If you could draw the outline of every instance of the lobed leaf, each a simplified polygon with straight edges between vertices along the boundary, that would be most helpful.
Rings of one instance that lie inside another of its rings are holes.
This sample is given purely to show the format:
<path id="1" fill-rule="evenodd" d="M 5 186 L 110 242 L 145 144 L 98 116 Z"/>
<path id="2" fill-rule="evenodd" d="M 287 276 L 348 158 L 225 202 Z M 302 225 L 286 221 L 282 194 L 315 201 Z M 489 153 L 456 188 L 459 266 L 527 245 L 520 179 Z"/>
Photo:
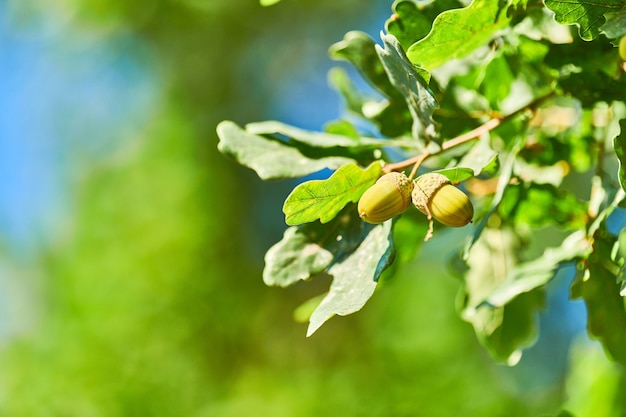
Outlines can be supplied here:
<path id="1" fill-rule="evenodd" d="M 391 35 L 380 34 L 385 48 L 376 45 L 376 50 L 392 85 L 403 95 L 413 118 L 413 137 L 418 139 L 420 131 L 424 131 L 427 137 L 434 137 L 436 133 L 436 127 L 432 117 L 433 111 L 439 106 L 428 84 L 426 76 L 430 77 L 423 72 L 418 73 L 419 69 L 410 63 L 396 38 Z"/>
<path id="2" fill-rule="evenodd" d="M 618 12 L 614 13 L 608 13 L 605 15 L 606 23 L 600 28 L 601 32 L 609 38 L 619 38 L 626 35 L 626 8 L 624 8 Z"/>
<path id="3" fill-rule="evenodd" d="M 347 207 L 338 216 L 325 226 L 317 222 L 291 227 L 286 230 L 282 239 L 268 250 L 265 256 L 265 267 L 263 271 L 263 279 L 266 285 L 272 285 L 285 287 L 301 280 L 309 279 L 315 275 L 324 272 L 338 254 L 352 251 L 360 242 L 359 238 L 361 231 L 362 222 L 356 214 L 354 207 Z"/>
<path id="4" fill-rule="evenodd" d="M 437 15 L 446 10 L 464 7 L 456 0 L 439 0 L 423 6 L 418 6 L 414 0 L 402 0 L 394 3 L 393 8 L 394 14 L 389 18 L 385 24 L 386 32 L 396 37 L 404 49 L 408 49 L 411 45 L 426 36 L 430 31 L 433 22 Z"/>
<path id="5" fill-rule="evenodd" d="M 343 165 L 356 162 L 352 158 L 337 156 L 320 156 L 310 157 L 306 155 L 297 146 L 280 141 L 267 138 L 247 132 L 231 121 L 223 121 L 217 127 L 217 131 L 220 141 L 218 145 L 218 150 L 241 164 L 254 170 L 262 180 L 268 180 L 294 178 L 299 178 L 326 169 L 336 169 Z"/>
<path id="6" fill-rule="evenodd" d="M 352 138 L 341 135 L 321 132 L 315 132 L 302 129 L 277 121 L 264 121 L 262 122 L 250 123 L 245 126 L 245 130 L 250 133 L 260 135 L 270 135 L 274 134 L 283 135 L 294 141 L 314 147 L 324 148 L 341 147 L 354 149 L 358 151 L 379 148 L 390 144 L 388 140 L 365 137 Z"/>
<path id="7" fill-rule="evenodd" d="M 381 173 L 381 162 L 374 162 L 368 168 L 363 169 L 354 164 L 347 164 L 341 167 L 326 180 L 313 180 L 305 182 L 297 186 L 286 199 L 283 208 L 288 226 L 311 222 L 319 219 L 323 223 L 330 222 L 349 202 L 357 202 L 361 196 L 379 177 Z"/>
<path id="8" fill-rule="evenodd" d="M 600 2 L 593 0 L 545 0 L 545 6 L 555 13 L 554 19 L 559 23 L 569 25 L 577 25 L 579 29 L 579 36 L 583 39 L 588 41 L 597 37 L 606 20 L 604 14 L 611 12 L 617 12 L 626 8 L 623 0 L 604 0 Z"/>
<path id="9" fill-rule="evenodd" d="M 333 276 L 333 280 L 328 294 L 327 294 L 311 316 L 307 333 L 307 337 L 311 335 L 329 319 L 335 315 L 347 315 L 360 310 L 374 293 L 378 279 L 382 273 L 391 263 L 393 259 L 394 251 L 392 232 L 392 221 L 390 220 L 384 223 L 376 225 L 364 224 L 359 247 L 334 262 L 327 272 Z"/>
<path id="10" fill-rule="evenodd" d="M 273 285 L 285 287 L 301 280 L 307 279 L 325 270 L 333 259 L 333 254 L 322 246 L 317 240 L 313 240 L 302 228 L 293 226 L 287 229 L 284 234 L 283 239 L 268 250 L 265 256 L 265 267 L 263 271 L 263 279 L 266 285 Z"/>
<path id="11" fill-rule="evenodd" d="M 464 8 L 445 11 L 436 18 L 428 36 L 413 44 L 407 51 L 407 55 L 410 61 L 428 70 L 432 70 L 453 59 L 464 57 L 477 48 L 488 43 L 497 31 L 501 30 L 509 24 L 511 18 L 505 9 L 501 6 L 502 2 L 490 0 L 474 0 L 470 5 Z"/>

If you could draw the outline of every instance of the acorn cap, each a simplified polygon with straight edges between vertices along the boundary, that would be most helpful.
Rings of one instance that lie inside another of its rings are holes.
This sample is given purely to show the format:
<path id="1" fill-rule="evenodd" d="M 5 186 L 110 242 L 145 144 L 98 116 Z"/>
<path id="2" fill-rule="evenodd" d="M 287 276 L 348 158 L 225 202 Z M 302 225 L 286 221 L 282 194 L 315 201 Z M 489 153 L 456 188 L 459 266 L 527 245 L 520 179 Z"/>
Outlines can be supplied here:
<path id="1" fill-rule="evenodd" d="M 402 213 L 408 209 L 411 203 L 411 193 L 414 186 L 412 181 L 408 179 L 404 173 L 398 172 L 392 172 L 384 175 L 378 179 L 376 183 L 366 190 L 359 200 L 358 207 L 359 216 L 366 222 L 376 224 L 381 223 L 393 217 Z"/>
<path id="2" fill-rule="evenodd" d="M 434 173 L 429 173 L 419 176 L 414 182 L 414 188 L 412 194 L 412 203 L 423 213 L 429 216 L 430 212 L 428 206 L 428 202 L 435 193 L 438 190 L 446 184 L 451 184 L 450 180 L 442 174 Z"/>
<path id="3" fill-rule="evenodd" d="M 412 195 L 413 203 L 421 212 L 447 226 L 456 227 L 461 227 L 466 225 L 472 221 L 474 210 L 470 199 L 464 192 L 451 184 L 447 177 L 437 173 L 430 173 L 421 176 L 415 180 L 415 185 Z"/>

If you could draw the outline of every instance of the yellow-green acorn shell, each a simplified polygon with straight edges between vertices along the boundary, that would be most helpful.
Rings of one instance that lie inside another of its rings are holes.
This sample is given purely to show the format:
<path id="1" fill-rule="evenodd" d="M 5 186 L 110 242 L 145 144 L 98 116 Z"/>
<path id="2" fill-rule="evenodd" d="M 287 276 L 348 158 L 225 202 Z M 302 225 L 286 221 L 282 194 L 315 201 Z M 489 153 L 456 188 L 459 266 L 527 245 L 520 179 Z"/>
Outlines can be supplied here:
<path id="1" fill-rule="evenodd" d="M 619 47 L 618 48 L 619 54 L 622 60 L 625 61 L 626 61 L 626 35 L 620 39 Z"/>
<path id="2" fill-rule="evenodd" d="M 468 196 L 459 189 L 451 184 L 447 177 L 441 174 L 435 173 L 428 173 L 419 177 L 414 181 L 415 185 L 412 194 L 412 199 L 415 206 L 423 213 L 433 218 L 446 226 L 457 227 L 461 227 L 466 225 L 471 222 L 474 214 L 473 206 Z"/>
<path id="3" fill-rule="evenodd" d="M 366 222 L 374 224 L 382 223 L 389 219 L 402 213 L 407 210 L 411 202 L 411 193 L 413 189 L 413 182 L 408 179 L 404 173 L 396 172 L 392 172 L 384 175 L 378 179 L 376 183 L 366 190 L 358 202 L 358 212 L 360 217 Z"/>

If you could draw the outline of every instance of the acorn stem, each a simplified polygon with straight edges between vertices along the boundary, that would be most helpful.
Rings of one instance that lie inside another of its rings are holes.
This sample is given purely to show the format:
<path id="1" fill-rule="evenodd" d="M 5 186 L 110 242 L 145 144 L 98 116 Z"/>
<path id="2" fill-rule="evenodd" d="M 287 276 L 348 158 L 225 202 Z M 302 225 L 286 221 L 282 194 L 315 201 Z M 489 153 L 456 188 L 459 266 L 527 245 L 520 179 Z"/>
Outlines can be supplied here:
<path id="1" fill-rule="evenodd" d="M 530 103 L 518 109 L 507 115 L 494 117 L 481 125 L 470 131 L 444 142 L 439 150 L 432 152 L 426 151 L 414 157 L 395 163 L 386 164 L 382 169 L 383 173 L 388 173 L 405 169 L 413 165 L 412 170 L 408 178 L 413 179 L 417 172 L 419 167 L 423 162 L 427 158 L 441 153 L 470 141 L 480 138 L 483 134 L 492 130 L 499 126 L 503 123 L 523 112 L 529 110 L 533 110 L 546 100 L 555 95 L 555 90 L 550 92 L 534 100 Z"/>
<path id="2" fill-rule="evenodd" d="M 424 160 L 430 155 L 427 151 L 421 154 L 416 158 L 412 159 L 416 159 L 413 167 L 408 177 L 410 179 L 408 180 L 413 180 L 417 172 L 419 167 Z"/>

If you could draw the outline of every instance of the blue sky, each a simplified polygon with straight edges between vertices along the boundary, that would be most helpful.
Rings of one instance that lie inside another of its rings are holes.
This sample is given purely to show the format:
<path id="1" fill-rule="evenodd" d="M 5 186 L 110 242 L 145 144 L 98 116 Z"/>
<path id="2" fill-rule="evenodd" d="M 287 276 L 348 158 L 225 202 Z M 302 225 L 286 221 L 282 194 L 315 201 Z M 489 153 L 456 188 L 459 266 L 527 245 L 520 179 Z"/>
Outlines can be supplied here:
<path id="1" fill-rule="evenodd" d="M 72 204 L 71 184 L 80 173 L 78 168 L 99 153 L 112 151 L 122 137 L 129 134 L 139 121 L 144 120 L 149 110 L 149 102 L 154 93 L 154 83 L 141 51 L 130 37 L 121 36 L 104 41 L 96 36 L 74 37 L 69 33 L 44 21 L 17 24 L 8 18 L 5 2 L 0 1 L 0 240 L 11 255 L 18 258 L 29 257 L 42 245 L 49 244 L 53 235 L 70 220 Z"/>

